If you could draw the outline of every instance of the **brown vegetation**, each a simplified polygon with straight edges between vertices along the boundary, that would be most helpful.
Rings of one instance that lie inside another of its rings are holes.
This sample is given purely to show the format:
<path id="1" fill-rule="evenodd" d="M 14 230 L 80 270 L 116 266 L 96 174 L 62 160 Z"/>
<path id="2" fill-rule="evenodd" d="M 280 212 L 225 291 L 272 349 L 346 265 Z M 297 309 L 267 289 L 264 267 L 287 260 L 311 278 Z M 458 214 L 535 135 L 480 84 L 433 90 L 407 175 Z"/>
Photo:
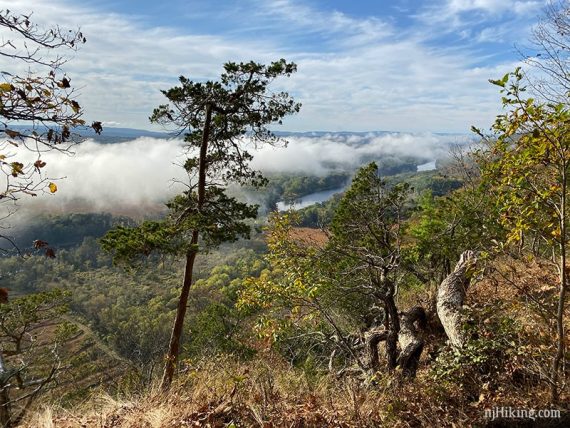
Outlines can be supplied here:
<path id="1" fill-rule="evenodd" d="M 41 409 L 26 422 L 27 427 L 172 427 L 230 426 L 289 427 L 314 427 L 318 426 L 361 427 L 385 426 L 404 427 L 437 426 L 492 426 L 484 414 L 485 409 L 504 406 L 519 408 L 550 409 L 548 384 L 542 379 L 548 372 L 548 362 L 552 353 L 554 330 L 541 319 L 540 313 L 529 305 L 533 293 L 555 293 L 556 278 L 547 274 L 538 261 L 509 259 L 497 260 L 483 278 L 470 288 L 465 301 L 466 313 L 482 347 L 468 351 L 474 358 L 457 366 L 448 358 L 451 347 L 445 345 L 446 337 L 441 327 L 426 330 L 426 341 L 429 345 L 423 354 L 414 380 L 379 372 L 369 383 L 349 376 L 339 377 L 305 368 L 293 368 L 272 350 L 260 350 L 254 362 L 239 362 L 230 356 L 192 363 L 169 393 L 165 394 L 158 389 L 138 395 L 126 394 L 113 397 L 98 391 L 80 407 L 72 411 L 51 407 Z M 543 425 L 515 425 L 523 421 L 509 421 L 510 426 L 567 426 L 568 417 L 563 408 L 562 420 L 545 420 Z M 566 388 L 562 391 L 561 403 L 569 403 L 570 391 Z M 427 290 L 423 298 L 427 300 L 430 294 Z"/>

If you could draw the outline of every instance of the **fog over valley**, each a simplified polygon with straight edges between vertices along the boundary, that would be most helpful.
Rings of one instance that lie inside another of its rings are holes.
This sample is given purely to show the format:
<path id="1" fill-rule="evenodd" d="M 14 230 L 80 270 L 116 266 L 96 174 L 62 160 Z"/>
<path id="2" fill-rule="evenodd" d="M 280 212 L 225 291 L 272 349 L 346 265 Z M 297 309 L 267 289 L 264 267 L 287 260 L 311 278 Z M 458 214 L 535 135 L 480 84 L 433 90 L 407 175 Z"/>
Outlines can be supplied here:
<path id="1" fill-rule="evenodd" d="M 140 137 L 129 141 L 105 145 L 91 138 L 73 148 L 73 155 L 51 151 L 40 156 L 47 165 L 43 170 L 44 176 L 57 184 L 58 190 L 55 194 L 41 193 L 36 197 L 22 196 L 17 203 L 19 214 L 16 220 L 21 221 L 41 213 L 88 212 L 106 212 L 142 218 L 155 216 L 164 211 L 164 202 L 182 190 L 187 177 L 181 165 L 184 161 L 186 150 L 182 138 L 162 138 Z M 352 171 L 367 161 L 378 159 L 412 157 L 417 159 L 418 164 L 444 158 L 452 145 L 468 143 L 470 136 L 426 133 L 419 134 L 374 132 L 368 133 L 346 133 L 289 134 L 283 138 L 289 142 L 287 148 L 267 146 L 252 150 L 254 156 L 253 167 L 262 171 L 267 175 L 284 174 L 324 176 L 334 171 Z M 36 159 L 35 154 L 21 150 L 18 157 L 32 164 Z M 4 204 L 3 210 L 14 210 L 12 204 Z"/>

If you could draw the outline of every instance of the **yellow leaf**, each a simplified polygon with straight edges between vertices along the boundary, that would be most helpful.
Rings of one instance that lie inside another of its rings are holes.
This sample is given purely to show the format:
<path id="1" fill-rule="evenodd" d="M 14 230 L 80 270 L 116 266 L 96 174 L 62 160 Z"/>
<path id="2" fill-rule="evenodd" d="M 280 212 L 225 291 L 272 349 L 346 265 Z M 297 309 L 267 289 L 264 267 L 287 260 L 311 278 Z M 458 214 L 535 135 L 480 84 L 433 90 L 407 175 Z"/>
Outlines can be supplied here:
<path id="1" fill-rule="evenodd" d="M 8 92 L 12 90 L 12 85 L 9 83 L 4 83 L 0 84 L 0 91 L 3 92 Z"/>
<path id="2" fill-rule="evenodd" d="M 50 182 L 48 186 L 51 193 L 55 193 L 57 190 L 57 185 L 55 183 L 51 182 Z"/>

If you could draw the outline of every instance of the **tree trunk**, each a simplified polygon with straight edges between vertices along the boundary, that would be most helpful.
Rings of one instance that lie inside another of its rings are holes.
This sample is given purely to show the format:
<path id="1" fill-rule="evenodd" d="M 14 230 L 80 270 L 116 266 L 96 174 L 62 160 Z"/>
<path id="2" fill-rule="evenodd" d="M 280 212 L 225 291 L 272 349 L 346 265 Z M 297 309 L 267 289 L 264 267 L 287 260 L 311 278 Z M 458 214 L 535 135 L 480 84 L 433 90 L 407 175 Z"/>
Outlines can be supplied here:
<path id="1" fill-rule="evenodd" d="M 400 323 L 398 311 L 394 299 L 393 291 L 391 290 L 384 299 L 386 314 L 388 334 L 386 340 L 386 351 L 388 363 L 388 370 L 393 371 L 397 366 L 398 354 L 397 349 L 398 337 L 400 330 Z"/>
<path id="2" fill-rule="evenodd" d="M 567 284 L 565 263 L 566 265 L 565 254 L 564 250 L 561 259 L 562 259 L 561 263 L 562 267 L 560 275 L 560 281 L 558 301 L 556 317 L 557 333 L 557 351 L 552 363 L 551 372 L 551 400 L 555 405 L 559 400 L 559 376 L 560 364 L 564 357 L 565 353 L 565 334 L 564 323 L 565 299 Z"/>
<path id="3" fill-rule="evenodd" d="M 401 328 L 398 337 L 401 350 L 398 360 L 398 365 L 401 367 L 403 375 L 411 378 L 415 377 L 419 362 L 424 346 L 424 340 L 419 334 L 418 328 L 415 325 L 417 321 L 419 329 L 425 329 L 427 323 L 427 319 L 425 311 L 421 306 L 416 306 L 401 316 Z"/>
<path id="4" fill-rule="evenodd" d="M 469 283 L 469 279 L 467 273 L 468 268 L 473 266 L 476 261 L 475 253 L 471 251 L 466 251 L 461 254 L 460 259 L 454 270 L 448 277 L 443 280 L 438 289 L 436 306 L 438 316 L 452 346 L 459 348 L 465 344 L 466 338 L 463 329 L 463 319 L 461 311 Z"/>
<path id="5" fill-rule="evenodd" d="M 191 250 L 187 255 L 184 279 L 182 288 L 178 303 L 176 315 L 171 334 L 168 353 L 166 359 L 161 386 L 162 390 L 168 390 L 171 385 L 177 363 L 180 347 L 180 340 L 183 332 L 184 320 L 187 308 L 189 294 L 192 282 L 194 261 L 197 255 L 197 250 Z M 194 230 L 191 244 L 197 244 L 198 240 L 198 232 Z"/>
<path id="6" fill-rule="evenodd" d="M 199 230 L 192 231 L 191 246 L 186 256 L 186 265 L 183 283 L 169 345 L 168 353 L 166 359 L 161 386 L 163 392 L 170 388 L 176 367 L 180 349 L 180 341 L 182 334 L 190 289 L 192 284 L 193 272 L 194 263 L 198 252 L 197 248 L 199 237 Z M 212 118 L 212 105 L 206 104 L 206 116 L 202 136 L 199 161 L 198 198 L 197 208 L 200 212 L 205 201 L 206 180 L 207 172 L 207 153 L 210 130 Z"/>
<path id="7" fill-rule="evenodd" d="M 378 371 L 380 368 L 378 348 L 379 343 L 387 339 L 388 335 L 388 331 L 384 330 L 379 330 L 375 329 L 370 331 L 366 333 L 366 343 L 367 349 L 369 356 L 369 368 L 374 372 Z"/>
<path id="8" fill-rule="evenodd" d="M 567 256 L 566 252 L 567 248 L 566 233 L 566 197 L 567 181 L 566 174 L 563 172 L 562 181 L 562 190 L 560 212 L 560 223 L 559 221 L 561 235 L 560 242 L 559 291 L 556 319 L 557 335 L 557 350 L 552 362 L 551 373 L 551 401 L 556 404 L 559 400 L 559 376 L 560 364 L 563 360 L 565 355 L 565 338 L 564 317 L 566 306 L 566 301 L 567 277 L 566 272 Z"/>
<path id="9" fill-rule="evenodd" d="M 366 342 L 369 359 L 369 368 L 374 372 L 378 371 L 380 367 L 378 349 L 378 344 L 386 340 L 388 364 L 388 368 L 391 372 L 399 365 L 402 369 L 404 376 L 409 377 L 415 377 L 419 361 L 424 345 L 424 340 L 419 335 L 418 328 L 423 330 L 426 325 L 427 319 L 425 311 L 422 307 L 417 306 L 404 313 L 398 318 L 399 332 L 396 333 L 392 330 L 384 330 L 377 327 L 370 330 L 366 333 Z M 388 341 L 395 335 L 397 343 L 388 344 Z M 401 350 L 398 356 L 397 347 L 398 342 Z"/>

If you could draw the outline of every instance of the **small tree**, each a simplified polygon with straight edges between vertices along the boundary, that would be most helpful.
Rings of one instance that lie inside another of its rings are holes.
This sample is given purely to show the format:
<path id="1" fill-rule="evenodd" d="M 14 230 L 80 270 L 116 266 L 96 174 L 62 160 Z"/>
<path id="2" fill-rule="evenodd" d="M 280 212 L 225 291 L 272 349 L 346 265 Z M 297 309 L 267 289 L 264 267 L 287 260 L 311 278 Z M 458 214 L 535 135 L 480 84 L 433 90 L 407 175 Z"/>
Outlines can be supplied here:
<path id="1" fill-rule="evenodd" d="M 0 44 L 0 56 L 10 61 L 13 66 L 11 72 L 5 70 L 0 73 L 0 138 L 0 169 L 2 176 L 0 183 L 0 201 L 14 201 L 23 194 L 35 196 L 45 189 L 52 193 L 56 192 L 57 186 L 43 175 L 42 171 L 46 164 L 41 158 L 42 153 L 49 150 L 67 151 L 77 139 L 72 133 L 73 128 L 84 125 L 83 110 L 75 98 L 77 94 L 72 87 L 70 78 L 61 72 L 61 67 L 67 60 L 59 54 L 62 49 L 75 50 L 87 40 L 80 31 L 64 30 L 56 26 L 48 29 L 41 28 L 31 21 L 31 15 L 19 15 L 9 10 L 0 10 L 0 28 L 7 30 L 13 37 L 3 38 Z M 24 151 L 30 151 L 38 155 L 34 162 L 26 162 L 22 157 Z M 101 122 L 95 122 L 91 125 L 96 132 L 101 132 Z M 19 73 L 18 69 L 29 68 L 25 73 Z"/>
<path id="2" fill-rule="evenodd" d="M 355 349 L 353 341 L 350 337 L 351 318 L 346 309 L 347 300 L 357 301 L 360 307 L 366 307 L 370 300 L 356 290 L 341 277 L 336 264 L 327 250 L 324 235 L 317 241 L 308 236 L 296 233 L 300 215 L 293 211 L 285 213 L 273 212 L 269 219 L 269 224 L 265 230 L 268 252 L 264 258 L 269 268 L 261 272 L 260 276 L 247 278 L 239 292 L 238 308 L 247 312 L 253 311 L 258 318 L 257 327 L 264 336 L 273 340 L 273 342 L 282 341 L 289 331 L 309 330 L 313 342 L 318 342 L 318 349 L 326 350 L 327 355 L 320 355 L 329 359 L 329 369 L 332 369 L 333 359 L 345 356 L 354 361 L 362 371 L 366 371 L 365 365 Z M 350 312 L 368 312 L 364 309 Z M 362 313 L 357 313 L 355 318 L 359 317 Z"/>
<path id="3" fill-rule="evenodd" d="M 485 181 L 492 185 L 500 216 L 500 221 L 508 233 L 508 242 L 518 242 L 525 236 L 533 235 L 539 238 L 557 269 L 559 278 L 558 293 L 553 314 L 556 333 L 556 350 L 550 370 L 551 398 L 554 403 L 558 400 L 560 388 L 560 372 L 566 351 L 565 336 L 566 296 L 568 284 L 567 258 L 569 233 L 568 226 L 569 215 L 568 198 L 570 171 L 570 111 L 565 104 L 541 104 L 532 99 L 524 97 L 525 88 L 520 85 L 523 75 L 518 68 L 514 73 L 505 75 L 502 79 L 490 82 L 502 88 L 503 105 L 509 111 L 498 116 L 492 128 L 494 136 L 486 137 L 478 130 L 474 130 L 482 136 L 488 145 L 488 150 L 480 153 L 479 160 Z"/>
<path id="4" fill-rule="evenodd" d="M 374 162 L 358 171 L 351 186 L 341 201 L 331 224 L 332 239 L 329 247 L 338 258 L 343 271 L 353 276 L 359 283 L 358 287 L 366 291 L 384 310 L 384 326 L 386 330 L 384 334 L 371 338 L 372 365 L 374 369 L 378 369 L 376 349 L 379 340 L 386 340 L 386 349 L 389 370 L 395 369 L 398 364 L 397 344 L 400 332 L 401 322 L 395 300 L 398 288 L 397 274 L 401 261 L 404 205 L 409 193 L 409 184 L 403 183 L 389 188 L 379 175 L 378 167 Z"/>
<path id="5" fill-rule="evenodd" d="M 265 313 L 283 318 L 284 308 L 290 319 L 306 319 L 317 315 L 332 328 L 340 349 L 354 360 L 362 371 L 379 370 L 378 343 L 386 340 L 388 367 L 392 372 L 399 365 L 405 374 L 413 377 L 423 348 L 423 342 L 418 335 L 416 323 L 425 321 L 425 312 L 420 306 L 402 314 L 397 310 L 396 297 L 402 273 L 401 254 L 405 205 L 409 191 L 407 183 L 389 187 L 379 175 L 377 164 L 371 163 L 358 171 L 350 187 L 342 198 L 331 225 L 326 244 L 316 245 L 307 244 L 293 235 L 294 215 L 275 216 L 270 226 L 268 237 L 269 254 L 266 259 L 274 271 L 247 282 L 241 295 L 240 304 L 265 309 Z M 370 353 L 370 365 L 364 363 L 345 330 L 347 325 L 354 327 L 354 320 L 359 320 L 360 328 L 367 331 L 367 346 Z"/>
<path id="6" fill-rule="evenodd" d="M 226 194 L 225 186 L 231 183 L 256 187 L 264 185 L 266 181 L 259 172 L 252 170 L 249 164 L 253 157 L 247 150 L 247 145 L 254 147 L 260 144 L 277 144 L 282 141 L 268 129 L 267 125 L 281 122 L 283 117 L 299 111 L 300 107 L 286 92 L 272 93 L 268 87 L 276 77 L 292 75 L 297 66 L 282 59 L 267 66 L 257 63 L 226 63 L 220 81 L 195 82 L 180 76 L 180 85 L 163 92 L 171 104 L 159 106 L 153 113 L 150 121 L 168 126 L 175 126 L 185 137 L 190 154 L 184 165 L 189 177 L 188 190 L 173 199 L 168 205 L 171 211 L 170 216 L 164 222 L 147 222 L 135 229 L 121 228 L 110 232 L 103 241 L 103 247 L 115 251 L 116 259 L 131 260 L 139 255 L 148 255 L 155 251 L 172 254 L 183 254 L 187 262 L 162 381 L 163 389 L 169 389 L 179 355 L 180 343 L 191 284 L 194 264 L 198 251 L 214 247 L 223 242 L 249 237 L 250 228 L 246 221 L 257 216 L 257 206 L 242 203 Z"/>

